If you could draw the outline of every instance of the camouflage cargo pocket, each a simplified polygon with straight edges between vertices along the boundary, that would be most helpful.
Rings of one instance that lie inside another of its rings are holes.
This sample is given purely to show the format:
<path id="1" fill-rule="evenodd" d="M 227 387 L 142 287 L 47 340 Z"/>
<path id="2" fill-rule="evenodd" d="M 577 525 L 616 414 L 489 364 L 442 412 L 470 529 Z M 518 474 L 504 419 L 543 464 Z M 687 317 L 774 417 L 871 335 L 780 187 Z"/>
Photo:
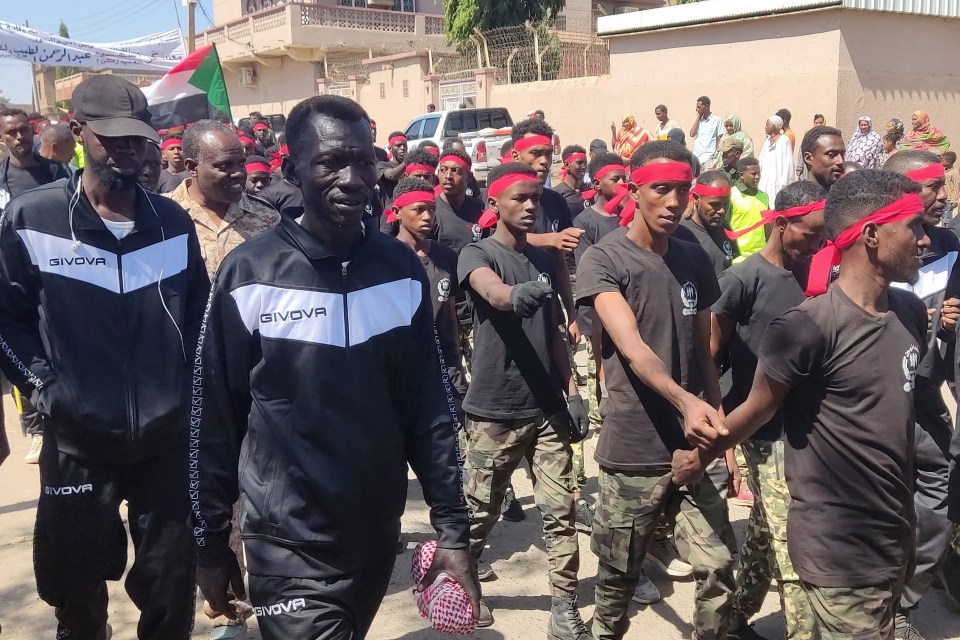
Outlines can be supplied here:
<path id="1" fill-rule="evenodd" d="M 467 494 L 475 501 L 482 504 L 489 504 L 491 500 L 492 490 L 494 480 L 495 462 L 492 457 L 475 453 L 468 450 L 466 458 L 467 462 L 466 469 L 467 480 L 466 485 Z"/>

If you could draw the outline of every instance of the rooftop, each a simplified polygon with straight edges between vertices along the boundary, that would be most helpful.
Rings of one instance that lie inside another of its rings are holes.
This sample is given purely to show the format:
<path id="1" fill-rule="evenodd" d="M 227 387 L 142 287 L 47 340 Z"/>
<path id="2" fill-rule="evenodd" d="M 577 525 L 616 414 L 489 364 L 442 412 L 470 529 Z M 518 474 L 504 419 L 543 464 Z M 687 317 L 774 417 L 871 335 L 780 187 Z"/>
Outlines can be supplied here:
<path id="1" fill-rule="evenodd" d="M 702 2 L 665 7 L 618 15 L 600 17 L 598 21 L 598 36 L 614 36 L 674 27 L 689 26 L 829 8 L 841 8 L 871 11 L 900 13 L 947 18 L 960 18 L 960 0 L 706 0 Z"/>

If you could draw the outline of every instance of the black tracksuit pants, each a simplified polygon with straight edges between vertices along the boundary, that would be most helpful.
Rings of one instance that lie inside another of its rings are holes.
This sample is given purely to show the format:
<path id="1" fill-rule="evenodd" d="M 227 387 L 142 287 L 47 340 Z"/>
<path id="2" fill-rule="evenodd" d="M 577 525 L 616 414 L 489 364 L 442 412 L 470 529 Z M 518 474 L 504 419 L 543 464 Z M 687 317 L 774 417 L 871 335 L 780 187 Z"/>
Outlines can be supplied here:
<path id="1" fill-rule="evenodd" d="M 188 525 L 189 509 L 185 447 L 172 447 L 152 459 L 128 464 L 121 460 L 107 464 L 95 464 L 58 452 L 55 436 L 47 430 L 40 460 L 41 487 L 34 541 L 34 563 L 38 592 L 43 600 L 56 608 L 58 636 L 77 640 L 100 640 L 104 638 L 108 604 L 106 580 L 120 580 L 127 561 L 127 538 L 119 510 L 122 501 L 127 501 L 129 527 L 135 550 L 135 559 L 125 582 L 126 591 L 141 613 L 137 636 L 141 640 L 188 640 L 194 621 L 195 572 L 192 533 Z"/>
<path id="2" fill-rule="evenodd" d="M 254 549 L 246 542 L 250 599 L 256 613 L 258 627 L 263 640 L 362 640 L 366 636 L 387 590 L 396 558 L 396 536 L 390 536 L 384 544 L 371 544 L 360 559 L 355 552 L 332 545 L 327 549 L 293 550 L 278 546 L 257 545 Z M 290 567 L 291 561 L 302 567 L 309 567 L 309 571 L 297 571 L 302 575 L 309 573 L 309 578 L 271 575 L 280 572 L 270 567 Z"/>

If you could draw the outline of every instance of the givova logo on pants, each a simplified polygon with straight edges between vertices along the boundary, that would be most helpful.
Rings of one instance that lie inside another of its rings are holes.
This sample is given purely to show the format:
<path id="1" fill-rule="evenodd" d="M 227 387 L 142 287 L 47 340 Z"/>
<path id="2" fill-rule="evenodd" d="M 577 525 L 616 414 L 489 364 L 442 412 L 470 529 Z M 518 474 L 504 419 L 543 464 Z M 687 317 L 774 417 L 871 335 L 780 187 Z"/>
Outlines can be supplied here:
<path id="1" fill-rule="evenodd" d="M 306 606 L 304 598 L 296 598 L 287 601 L 270 605 L 260 606 L 253 606 L 255 616 L 272 616 L 285 614 L 294 612 L 302 609 Z"/>
<path id="2" fill-rule="evenodd" d="M 47 495 L 61 495 L 65 496 L 85 493 L 94 491 L 91 483 L 71 486 L 55 487 L 48 486 L 44 487 L 44 493 Z"/>

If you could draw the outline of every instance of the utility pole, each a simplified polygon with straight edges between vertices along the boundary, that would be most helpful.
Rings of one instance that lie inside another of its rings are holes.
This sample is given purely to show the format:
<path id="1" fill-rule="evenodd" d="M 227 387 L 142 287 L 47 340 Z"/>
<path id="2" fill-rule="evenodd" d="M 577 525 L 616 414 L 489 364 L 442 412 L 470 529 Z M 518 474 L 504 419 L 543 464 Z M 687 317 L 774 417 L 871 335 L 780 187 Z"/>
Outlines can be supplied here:
<path id="1" fill-rule="evenodd" d="M 183 4 L 188 8 L 188 25 L 187 44 L 188 54 L 195 52 L 195 16 L 196 0 L 183 0 Z"/>

